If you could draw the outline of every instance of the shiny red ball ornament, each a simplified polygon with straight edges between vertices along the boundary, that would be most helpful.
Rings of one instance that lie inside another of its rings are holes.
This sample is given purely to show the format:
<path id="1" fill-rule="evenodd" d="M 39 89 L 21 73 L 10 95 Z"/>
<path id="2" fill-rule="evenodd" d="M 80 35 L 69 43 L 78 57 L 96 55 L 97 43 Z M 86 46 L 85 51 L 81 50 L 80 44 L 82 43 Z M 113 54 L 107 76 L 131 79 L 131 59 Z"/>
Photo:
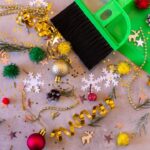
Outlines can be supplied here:
<path id="1" fill-rule="evenodd" d="M 2 99 L 2 103 L 5 105 L 8 105 L 10 102 L 9 98 L 6 98 L 6 97 Z"/>
<path id="2" fill-rule="evenodd" d="M 96 94 L 91 92 L 91 93 L 88 94 L 88 100 L 91 101 L 96 101 L 97 99 L 97 95 Z"/>
<path id="3" fill-rule="evenodd" d="M 140 9 L 145 9 L 149 7 L 149 0 L 135 0 L 135 2 L 136 6 Z"/>
<path id="4" fill-rule="evenodd" d="M 45 146 L 45 142 L 46 144 L 45 140 L 44 136 L 43 136 L 39 133 L 35 133 L 31 135 L 30 135 L 27 140 L 27 145 L 30 150 L 42 150 Z"/>

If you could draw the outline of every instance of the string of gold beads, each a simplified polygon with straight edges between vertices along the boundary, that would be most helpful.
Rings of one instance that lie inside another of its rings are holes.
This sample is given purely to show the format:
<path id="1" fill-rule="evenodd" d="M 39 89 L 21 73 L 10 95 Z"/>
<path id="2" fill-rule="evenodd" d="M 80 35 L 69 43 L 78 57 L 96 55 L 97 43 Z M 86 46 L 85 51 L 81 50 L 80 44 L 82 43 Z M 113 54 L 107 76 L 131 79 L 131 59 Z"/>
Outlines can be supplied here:
<path id="1" fill-rule="evenodd" d="M 137 70 L 137 71 L 133 77 L 130 83 L 128 83 L 127 89 L 128 95 L 128 99 L 129 103 L 134 109 L 138 111 L 139 110 L 140 110 L 138 107 L 138 105 L 134 103 L 134 102 L 131 95 L 132 91 L 132 86 L 135 81 L 139 76 L 141 71 L 142 68 L 143 70 L 143 68 L 147 62 L 148 53 L 147 40 L 142 29 L 142 27 L 140 27 L 140 29 L 144 42 L 144 58 L 143 62 Z"/>

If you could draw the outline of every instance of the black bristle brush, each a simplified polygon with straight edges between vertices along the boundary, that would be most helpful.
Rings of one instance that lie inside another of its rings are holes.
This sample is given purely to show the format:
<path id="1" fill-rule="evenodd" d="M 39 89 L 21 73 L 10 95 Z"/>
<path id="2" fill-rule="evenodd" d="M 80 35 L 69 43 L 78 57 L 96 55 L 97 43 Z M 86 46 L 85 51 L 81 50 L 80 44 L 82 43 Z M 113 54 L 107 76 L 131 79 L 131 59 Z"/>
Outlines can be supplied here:
<path id="1" fill-rule="evenodd" d="M 111 53 L 113 49 L 117 49 L 124 43 L 118 43 L 117 41 L 111 34 L 108 30 L 107 27 L 119 14 L 118 13 L 118 8 L 122 10 L 122 9 L 118 3 L 114 0 L 113 0 L 109 2 L 104 5 L 104 2 L 101 2 L 97 3 L 97 6 L 101 6 L 101 9 L 99 9 L 95 12 L 93 13 L 90 9 L 90 1 L 93 6 L 93 2 L 99 1 L 101 0 L 77 0 L 74 2 L 59 14 L 53 18 L 52 17 L 51 21 L 64 37 L 66 40 L 70 41 L 72 45 L 75 52 L 79 57 L 88 69 L 91 69 L 103 59 L 110 53 Z M 117 8 L 117 14 L 113 13 L 115 12 Z M 88 5 L 89 7 L 86 6 L 87 2 L 89 3 Z M 111 7 L 113 7 L 113 11 L 112 13 Z M 121 15 L 122 11 L 120 11 Z"/>

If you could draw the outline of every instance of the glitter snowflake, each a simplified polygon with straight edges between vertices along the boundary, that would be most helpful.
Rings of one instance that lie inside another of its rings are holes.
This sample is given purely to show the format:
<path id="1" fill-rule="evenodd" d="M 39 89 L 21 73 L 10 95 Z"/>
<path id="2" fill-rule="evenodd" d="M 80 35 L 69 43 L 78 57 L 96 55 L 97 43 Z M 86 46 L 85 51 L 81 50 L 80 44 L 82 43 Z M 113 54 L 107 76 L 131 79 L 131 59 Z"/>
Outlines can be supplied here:
<path id="1" fill-rule="evenodd" d="M 103 75 L 99 78 L 103 81 L 105 81 L 105 85 L 106 89 L 108 87 L 110 87 L 111 83 L 113 86 L 117 86 L 118 84 L 118 80 L 117 79 L 121 77 L 117 74 L 112 72 L 111 69 L 109 72 L 105 67 L 102 71 Z"/>
<path id="2" fill-rule="evenodd" d="M 101 81 L 101 79 L 100 78 L 94 79 L 94 75 L 92 74 L 90 74 L 89 77 L 89 79 L 84 78 L 86 77 L 82 78 L 82 82 L 85 84 L 80 88 L 84 91 L 90 88 L 91 85 L 93 89 L 94 88 L 97 92 L 102 90 L 101 89 L 101 88 L 99 84 Z"/>
<path id="3" fill-rule="evenodd" d="M 46 3 L 45 0 L 31 0 L 33 1 L 29 2 L 29 5 L 33 7 L 47 7 L 48 5 L 47 1 Z"/>
<path id="4" fill-rule="evenodd" d="M 43 86 L 44 84 L 44 82 L 40 80 L 41 76 L 41 74 L 36 74 L 34 77 L 33 73 L 29 73 L 28 76 L 28 78 L 23 81 L 25 88 L 26 91 L 29 92 L 34 91 L 32 92 L 39 93 L 40 91 L 40 86 Z"/>

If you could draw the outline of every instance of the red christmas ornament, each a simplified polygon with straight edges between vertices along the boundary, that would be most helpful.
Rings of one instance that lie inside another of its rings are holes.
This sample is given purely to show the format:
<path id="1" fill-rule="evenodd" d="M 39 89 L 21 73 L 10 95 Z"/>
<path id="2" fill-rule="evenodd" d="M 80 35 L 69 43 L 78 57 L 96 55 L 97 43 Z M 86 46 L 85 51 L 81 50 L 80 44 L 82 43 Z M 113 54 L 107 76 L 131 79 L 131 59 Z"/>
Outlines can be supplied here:
<path id="1" fill-rule="evenodd" d="M 7 105 L 11 102 L 10 101 L 9 99 L 5 97 L 5 98 L 2 99 L 2 103 L 5 105 Z"/>
<path id="2" fill-rule="evenodd" d="M 135 2 L 136 6 L 140 9 L 145 9 L 149 7 L 149 0 L 135 0 Z"/>
<path id="3" fill-rule="evenodd" d="M 88 95 L 88 100 L 91 101 L 96 101 L 97 99 L 97 95 L 95 93 L 91 93 L 91 91 Z"/>
<path id="4" fill-rule="evenodd" d="M 45 140 L 44 136 L 43 136 L 39 133 L 35 133 L 31 135 L 30 135 L 27 140 L 27 145 L 30 150 L 42 150 L 45 146 L 45 142 L 46 144 Z"/>

